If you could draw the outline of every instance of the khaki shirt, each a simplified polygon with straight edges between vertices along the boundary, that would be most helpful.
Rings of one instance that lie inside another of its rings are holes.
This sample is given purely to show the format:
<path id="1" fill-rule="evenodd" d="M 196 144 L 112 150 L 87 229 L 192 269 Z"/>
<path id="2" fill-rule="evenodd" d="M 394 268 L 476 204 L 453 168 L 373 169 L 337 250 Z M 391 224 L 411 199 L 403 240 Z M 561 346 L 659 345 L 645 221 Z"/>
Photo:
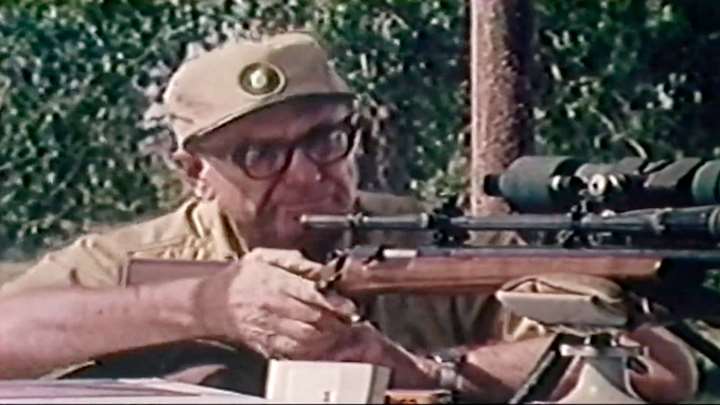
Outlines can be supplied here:
<path id="1" fill-rule="evenodd" d="M 124 227 L 102 234 L 92 234 L 81 237 L 66 248 L 45 255 L 37 264 L 22 275 L 0 287 L 0 296 L 45 287 L 81 286 L 95 288 L 123 287 L 126 279 L 125 269 L 129 258 L 212 260 L 228 260 L 242 256 L 247 250 L 242 238 L 214 202 L 191 199 L 172 213 L 147 221 Z M 506 316 L 500 312 L 498 304 L 488 296 L 423 297 L 383 295 L 368 304 L 367 316 L 383 333 L 410 350 L 426 352 L 445 347 L 508 338 L 502 329 L 509 324 L 500 320 Z M 418 212 L 424 208 L 414 199 L 383 194 L 361 192 L 356 207 L 358 212 L 387 215 Z M 371 231 L 362 233 L 348 234 L 345 241 L 346 245 L 383 243 L 401 247 L 411 247 L 428 240 L 428 235 L 395 231 L 389 232 Z M 505 234 L 490 234 L 485 242 L 492 244 L 512 244 L 512 236 Z M 148 364 L 145 354 L 141 363 Z"/>

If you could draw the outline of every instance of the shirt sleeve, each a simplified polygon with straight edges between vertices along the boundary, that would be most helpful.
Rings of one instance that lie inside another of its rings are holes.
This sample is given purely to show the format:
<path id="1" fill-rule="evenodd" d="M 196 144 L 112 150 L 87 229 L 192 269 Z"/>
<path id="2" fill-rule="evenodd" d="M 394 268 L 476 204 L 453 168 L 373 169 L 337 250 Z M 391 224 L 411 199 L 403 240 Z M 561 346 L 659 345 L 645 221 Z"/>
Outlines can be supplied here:
<path id="1" fill-rule="evenodd" d="M 65 248 L 46 254 L 39 262 L 17 277 L 0 286 L 0 297 L 30 290 L 43 288 L 80 286 L 93 288 L 115 286 L 120 285 L 122 269 L 126 258 L 118 252 L 113 252 L 98 235 L 92 234 L 80 238 Z"/>
<path id="2" fill-rule="evenodd" d="M 119 285 L 121 273 L 123 266 L 123 256 L 107 248 L 111 245 L 104 241 L 97 235 L 92 234 L 81 238 L 65 248 L 46 254 L 39 262 L 17 277 L 0 286 L 0 297 L 6 296 L 38 289 L 79 286 L 96 288 L 114 286 Z M 77 370 L 94 365 L 95 360 L 89 360 L 54 369 L 39 378 L 44 379 L 53 379 L 60 378 Z"/>

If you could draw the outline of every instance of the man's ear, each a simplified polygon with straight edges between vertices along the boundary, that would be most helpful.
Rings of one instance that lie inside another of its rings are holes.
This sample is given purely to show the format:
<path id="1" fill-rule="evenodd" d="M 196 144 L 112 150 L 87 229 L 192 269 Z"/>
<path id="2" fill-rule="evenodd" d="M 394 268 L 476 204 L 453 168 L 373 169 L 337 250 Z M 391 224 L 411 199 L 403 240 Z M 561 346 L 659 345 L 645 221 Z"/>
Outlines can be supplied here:
<path id="1" fill-rule="evenodd" d="M 186 151 L 176 151 L 172 154 L 172 158 L 178 168 L 179 175 L 188 188 L 197 196 L 201 198 L 211 198 L 211 189 L 202 175 L 202 171 L 205 163 L 197 156 Z"/>

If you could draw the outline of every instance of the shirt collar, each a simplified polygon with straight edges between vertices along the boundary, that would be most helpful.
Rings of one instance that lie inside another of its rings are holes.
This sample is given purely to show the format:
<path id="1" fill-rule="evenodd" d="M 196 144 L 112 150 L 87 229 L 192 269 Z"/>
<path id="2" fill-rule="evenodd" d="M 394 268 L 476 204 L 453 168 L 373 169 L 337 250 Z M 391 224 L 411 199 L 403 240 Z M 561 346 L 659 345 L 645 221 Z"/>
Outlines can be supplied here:
<path id="1" fill-rule="evenodd" d="M 247 243 L 245 239 L 239 231 L 236 225 L 220 208 L 217 200 L 208 201 L 204 200 L 197 202 L 197 208 L 194 212 L 191 222 L 193 223 L 200 238 L 209 238 L 221 257 L 225 259 L 235 259 L 240 257 L 249 251 Z"/>

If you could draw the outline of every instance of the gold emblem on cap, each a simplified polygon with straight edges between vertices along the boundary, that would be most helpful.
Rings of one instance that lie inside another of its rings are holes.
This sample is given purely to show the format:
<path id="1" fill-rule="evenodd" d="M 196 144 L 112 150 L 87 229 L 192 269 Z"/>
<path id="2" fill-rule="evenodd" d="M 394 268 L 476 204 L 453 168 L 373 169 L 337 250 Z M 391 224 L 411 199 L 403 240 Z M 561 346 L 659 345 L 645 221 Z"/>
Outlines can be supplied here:
<path id="1" fill-rule="evenodd" d="M 246 92 L 252 95 L 259 96 L 268 95 L 279 91 L 285 83 L 285 78 L 279 69 L 269 63 L 258 62 L 249 65 L 243 68 L 239 76 L 239 83 L 241 88 Z"/>

